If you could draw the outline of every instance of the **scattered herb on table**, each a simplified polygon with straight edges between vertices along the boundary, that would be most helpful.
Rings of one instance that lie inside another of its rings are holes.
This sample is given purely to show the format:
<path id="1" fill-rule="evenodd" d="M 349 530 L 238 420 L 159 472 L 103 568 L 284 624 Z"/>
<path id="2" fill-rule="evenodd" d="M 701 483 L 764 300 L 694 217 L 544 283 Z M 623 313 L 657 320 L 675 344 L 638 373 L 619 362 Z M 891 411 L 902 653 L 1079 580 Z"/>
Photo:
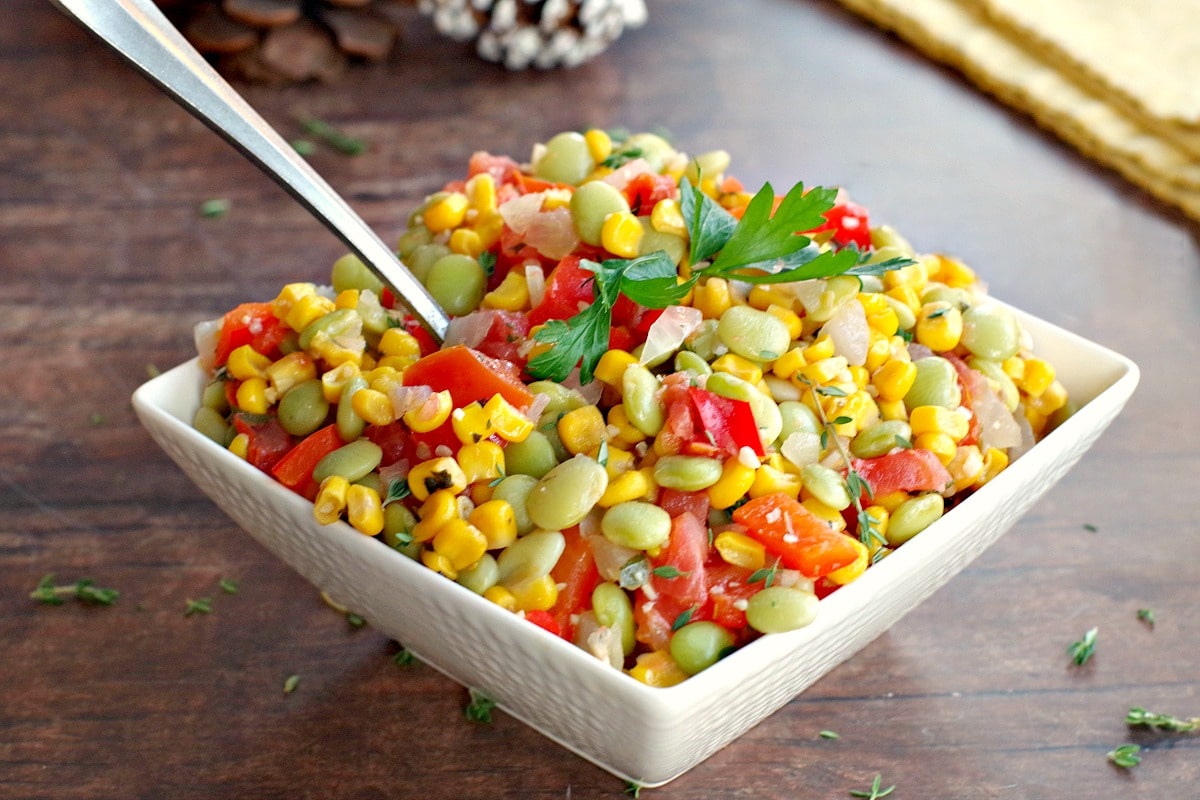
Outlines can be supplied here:
<path id="1" fill-rule="evenodd" d="M 1150 608 L 1144 608 L 1137 611 L 1137 619 L 1145 623 L 1148 627 L 1153 628 L 1156 623 L 1156 619 L 1154 610 Z"/>
<path id="2" fill-rule="evenodd" d="M 366 620 L 361 616 L 353 612 L 347 612 L 346 617 L 347 622 L 351 627 L 356 629 L 364 627 L 366 624 Z"/>
<path id="3" fill-rule="evenodd" d="M 1067 652 L 1071 657 L 1073 663 L 1077 666 L 1081 666 L 1087 663 L 1091 659 L 1095 652 L 1098 633 L 1098 628 L 1094 627 L 1086 631 L 1080 640 L 1074 642 L 1067 648 Z"/>
<path id="4" fill-rule="evenodd" d="M 161 370 L 153 363 L 147 363 L 145 366 L 145 372 L 148 378 L 152 379 L 157 377 L 161 374 Z"/>
<path id="5" fill-rule="evenodd" d="M 107 421 L 104 415 L 98 412 L 93 412 L 89 417 L 89 424 L 93 427 L 98 427 L 104 425 Z"/>
<path id="6" fill-rule="evenodd" d="M 393 657 L 392 662 L 399 666 L 408 666 L 415 663 L 416 659 L 414 654 L 406 648 L 401 646 L 398 652 Z"/>
<path id="7" fill-rule="evenodd" d="M 840 734 L 834 731 L 830 730 L 823 730 L 819 732 L 820 738 L 825 739 L 831 740 L 835 740 L 840 739 Z"/>
<path id="8" fill-rule="evenodd" d="M 1125 769 L 1129 769 L 1137 765 L 1141 762 L 1142 758 L 1140 754 L 1141 748 L 1135 744 L 1125 744 L 1115 748 L 1107 753 L 1107 759 L 1116 766 Z"/>
<path id="9" fill-rule="evenodd" d="M 212 602 L 211 598 L 205 597 L 195 599 L 187 598 L 184 614 L 185 618 L 197 614 L 208 614 L 212 612 Z"/>
<path id="10" fill-rule="evenodd" d="M 366 149 L 366 143 L 361 139 L 348 135 L 330 123 L 315 117 L 302 117 L 299 121 L 305 132 L 327 144 L 343 154 L 353 156 L 363 153 Z"/>
<path id="11" fill-rule="evenodd" d="M 316 152 L 316 144 L 311 140 L 303 138 L 298 138 L 291 141 L 290 143 L 295 152 L 304 157 L 308 157 L 312 155 Z"/>
<path id="12" fill-rule="evenodd" d="M 219 582 L 220 589 L 228 594 L 236 594 L 238 591 L 238 584 L 234 581 L 223 577 Z"/>
<path id="13" fill-rule="evenodd" d="M 1098 531 L 1097 526 L 1091 523 L 1084 523 L 1083 526 L 1084 530 L 1094 533 Z"/>
<path id="14" fill-rule="evenodd" d="M 222 198 L 212 198 L 201 203 L 199 211 L 202 217 L 210 219 L 222 217 L 229 212 L 231 205 L 229 200 Z"/>
<path id="15" fill-rule="evenodd" d="M 492 713 L 496 706 L 496 702 L 480 690 L 470 688 L 469 693 L 470 700 L 464 709 L 464 715 L 468 721 L 483 724 L 490 724 L 492 720 Z"/>
<path id="16" fill-rule="evenodd" d="M 117 589 L 97 587 L 91 579 L 86 578 L 67 584 L 55 585 L 53 573 L 42 578 L 29 596 L 33 600 L 49 605 L 62 605 L 69 597 L 86 604 L 103 605 L 112 605 L 118 598 L 120 593 Z"/>
<path id="17" fill-rule="evenodd" d="M 284 694 L 291 694 L 297 689 L 300 682 L 300 675 L 294 674 L 286 678 L 283 685 L 283 690 Z"/>
<path id="18" fill-rule="evenodd" d="M 625 786 L 624 793 L 633 798 L 640 798 L 640 793 L 643 787 L 639 784 L 633 781 L 627 781 Z"/>
<path id="19" fill-rule="evenodd" d="M 1148 711 L 1141 707 L 1132 707 L 1126 715 L 1126 724 L 1133 727 L 1146 727 L 1157 730 L 1162 730 L 1181 733 L 1189 733 L 1200 731 L 1200 717 L 1182 718 Z"/>
<path id="20" fill-rule="evenodd" d="M 851 790 L 848 795 L 858 798 L 865 798 L 868 800 L 878 800 L 891 794 L 895 788 L 895 784 L 881 789 L 882 781 L 882 777 L 880 773 L 875 775 L 870 790 Z"/>

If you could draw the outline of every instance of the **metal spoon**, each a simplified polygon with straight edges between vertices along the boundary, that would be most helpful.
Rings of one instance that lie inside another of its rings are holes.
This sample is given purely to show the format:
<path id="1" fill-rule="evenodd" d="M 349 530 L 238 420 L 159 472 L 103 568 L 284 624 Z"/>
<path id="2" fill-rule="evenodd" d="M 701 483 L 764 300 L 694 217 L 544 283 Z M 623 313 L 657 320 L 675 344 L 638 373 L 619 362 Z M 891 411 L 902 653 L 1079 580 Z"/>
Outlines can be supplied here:
<path id="1" fill-rule="evenodd" d="M 433 297 L 352 209 L 267 122 L 260 117 L 182 36 L 151 0 L 49 0 L 134 66 L 180 105 L 218 133 L 279 184 L 337 235 L 396 295 L 440 342 L 444 338 L 450 318 Z"/>

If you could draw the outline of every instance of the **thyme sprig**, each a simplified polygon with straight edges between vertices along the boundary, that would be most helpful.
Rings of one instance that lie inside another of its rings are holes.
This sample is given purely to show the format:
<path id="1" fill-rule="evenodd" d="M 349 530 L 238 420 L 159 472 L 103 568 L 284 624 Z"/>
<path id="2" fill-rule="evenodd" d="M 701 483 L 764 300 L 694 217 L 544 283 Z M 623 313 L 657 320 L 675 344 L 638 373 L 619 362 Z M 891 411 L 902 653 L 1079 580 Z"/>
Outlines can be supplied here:
<path id="1" fill-rule="evenodd" d="M 1179 733 L 1191 733 L 1200 731 L 1200 717 L 1184 718 L 1148 711 L 1141 707 L 1132 707 L 1126 715 L 1126 724 L 1132 727 L 1146 727 L 1156 730 L 1162 730 Z"/>
<path id="2" fill-rule="evenodd" d="M 1093 627 L 1084 633 L 1083 637 L 1068 646 L 1067 652 L 1071 657 L 1073 664 L 1077 666 L 1082 666 L 1090 660 L 1095 653 L 1098 635 L 1098 627 Z"/>
<path id="3" fill-rule="evenodd" d="M 852 790 L 848 793 L 851 797 L 862 798 L 866 798 L 866 800 L 877 800 L 891 794 L 895 788 L 894 784 L 885 788 L 882 787 L 882 775 L 877 773 L 874 778 L 871 786 L 869 790 Z"/>
<path id="4" fill-rule="evenodd" d="M 49 605 L 63 605 L 67 599 L 74 599 L 82 603 L 97 605 L 113 605 L 120 595 L 117 589 L 97 587 L 91 579 L 84 578 L 68 584 L 55 585 L 53 574 L 46 574 L 28 596 L 33 600 Z"/>

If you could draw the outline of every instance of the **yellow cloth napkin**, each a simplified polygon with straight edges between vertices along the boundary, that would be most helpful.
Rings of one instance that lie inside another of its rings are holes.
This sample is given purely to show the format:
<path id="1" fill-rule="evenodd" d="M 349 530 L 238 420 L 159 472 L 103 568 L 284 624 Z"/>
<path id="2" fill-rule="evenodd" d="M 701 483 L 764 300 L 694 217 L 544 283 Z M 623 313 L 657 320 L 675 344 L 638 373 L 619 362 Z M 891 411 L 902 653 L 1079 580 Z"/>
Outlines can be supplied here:
<path id="1" fill-rule="evenodd" d="M 1195 0 L 956 0 L 839 0 L 844 6 L 904 38 L 926 54 L 961 71 L 984 90 L 1025 113 L 1088 156 L 1118 172 L 1156 196 L 1200 221 L 1200 3 Z"/>

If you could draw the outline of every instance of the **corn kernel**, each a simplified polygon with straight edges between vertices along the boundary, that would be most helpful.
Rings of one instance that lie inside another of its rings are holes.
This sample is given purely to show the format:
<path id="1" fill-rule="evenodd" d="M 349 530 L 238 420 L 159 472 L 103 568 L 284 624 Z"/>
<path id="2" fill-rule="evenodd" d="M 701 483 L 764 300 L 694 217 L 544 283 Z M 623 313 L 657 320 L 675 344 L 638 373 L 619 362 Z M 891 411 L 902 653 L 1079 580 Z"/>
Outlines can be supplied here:
<path id="1" fill-rule="evenodd" d="M 765 312 L 770 306 L 777 305 L 788 310 L 792 307 L 793 296 L 784 290 L 774 286 L 759 284 L 752 287 L 746 300 L 750 306 Z"/>
<path id="2" fill-rule="evenodd" d="M 589 405 L 567 412 L 560 417 L 557 424 L 557 432 L 564 447 L 572 454 L 586 453 L 597 450 L 601 442 L 605 440 L 606 426 L 604 418 L 599 408 Z"/>
<path id="3" fill-rule="evenodd" d="M 912 362 L 890 360 L 885 363 L 874 372 L 871 377 L 871 383 L 876 388 L 878 398 L 883 401 L 901 401 L 911 389 L 917 376 L 917 368 Z"/>
<path id="4" fill-rule="evenodd" d="M 321 483 L 314 501 L 314 518 L 320 523 L 326 525 L 337 521 L 347 506 L 350 485 L 346 478 L 339 475 L 333 475 L 324 479 Z"/>
<path id="5" fill-rule="evenodd" d="M 249 443 L 249 436 L 243 433 L 239 433 L 232 439 L 227 447 L 227 450 L 240 458 L 245 459 L 247 458 Z"/>
<path id="6" fill-rule="evenodd" d="M 950 438 L 956 443 L 962 440 L 967 434 L 969 430 L 969 419 L 958 411 L 935 405 L 927 405 L 914 407 L 910 412 L 909 419 L 913 435 L 918 437 L 924 434 L 944 434 Z"/>
<path id="7" fill-rule="evenodd" d="M 466 195 L 458 192 L 449 192 L 433 200 L 424 210 L 422 216 L 424 224 L 435 234 L 443 232 L 461 226 L 464 222 L 469 203 Z"/>
<path id="8" fill-rule="evenodd" d="M 553 607 L 558 598 L 559 592 L 556 582 L 552 575 L 548 574 L 535 579 L 524 581 L 514 586 L 508 587 L 516 603 L 517 609 L 521 611 L 545 611 Z"/>
<path id="9" fill-rule="evenodd" d="M 236 404 L 239 410 L 252 414 L 262 415 L 266 414 L 270 407 L 270 402 L 267 395 L 267 384 L 263 378 L 253 377 L 241 382 L 236 391 Z"/>
<path id="10" fill-rule="evenodd" d="M 975 283 L 977 278 L 973 270 L 965 264 L 958 260 L 950 257 L 940 255 L 936 257 L 939 262 L 938 280 L 943 283 L 953 288 L 965 288 Z"/>
<path id="11" fill-rule="evenodd" d="M 449 389 L 431 394 L 422 405 L 405 412 L 402 416 L 405 425 L 411 430 L 418 433 L 425 433 L 433 431 L 440 427 L 450 418 L 453 407 L 453 402 Z"/>
<path id="12" fill-rule="evenodd" d="M 509 442 L 523 442 L 534 429 L 534 423 L 511 404 L 501 394 L 495 394 L 483 407 L 483 411 L 490 422 L 490 431 Z"/>
<path id="13" fill-rule="evenodd" d="M 984 459 L 979 447 L 972 445 L 958 447 L 954 458 L 947 467 L 953 481 L 955 491 L 963 491 L 974 485 L 983 474 L 984 466 Z"/>
<path id="14" fill-rule="evenodd" d="M 584 139 L 593 162 L 598 164 L 609 158 L 613 150 L 613 143 L 610 135 L 602 129 L 596 128 L 590 128 L 584 134 Z"/>
<path id="15" fill-rule="evenodd" d="M 959 344 L 963 330 L 963 320 L 961 312 L 957 307 L 947 302 L 942 301 L 923 305 L 917 316 L 915 335 L 916 341 L 937 352 L 944 352 L 952 350 Z"/>
<path id="16" fill-rule="evenodd" d="M 848 367 L 853 383 L 860 389 L 865 389 L 870 380 L 870 373 L 864 366 L 856 365 L 851 365 Z"/>
<path id="17" fill-rule="evenodd" d="M 988 448 L 984 455 L 984 464 L 982 473 L 979 478 L 976 485 L 981 486 L 993 479 L 1009 465 L 1009 459 L 1006 451 L 995 448 Z"/>
<path id="18" fill-rule="evenodd" d="M 434 537 L 440 528 L 452 520 L 459 518 L 459 509 L 456 492 L 443 489 L 434 492 L 427 497 L 418 511 L 419 520 L 411 531 L 414 540 L 420 542 L 429 541 Z"/>
<path id="19" fill-rule="evenodd" d="M 885 291 L 886 295 L 908 307 L 915 315 L 920 309 L 921 305 L 919 295 L 916 289 L 908 285 L 899 285 Z"/>
<path id="20" fill-rule="evenodd" d="M 708 319 L 719 319 L 723 313 L 733 306 L 733 297 L 728 281 L 722 278 L 710 278 L 695 286 L 692 303 L 693 307 L 701 311 L 703 318 Z"/>
<path id="21" fill-rule="evenodd" d="M 831 530 L 841 531 L 846 528 L 846 522 L 840 510 L 826 504 L 814 497 L 807 497 L 800 501 L 804 507 L 816 516 L 827 523 Z"/>
<path id="22" fill-rule="evenodd" d="M 749 491 L 756 478 L 756 467 L 746 464 L 737 455 L 726 459 L 723 467 L 721 476 L 718 481 L 706 490 L 712 507 L 719 510 L 723 510 L 731 507 Z"/>
<path id="23" fill-rule="evenodd" d="M 617 404 L 610 409 L 608 415 L 608 424 L 610 428 L 610 442 L 631 447 L 647 439 L 646 435 L 632 425 L 625 411 L 623 404 Z"/>
<path id="24" fill-rule="evenodd" d="M 468 179 L 465 185 L 465 192 L 467 196 L 469 208 L 475 210 L 478 215 L 490 214 L 496 211 L 498 207 L 495 179 L 490 173 L 483 172 L 475 175 Z"/>
<path id="25" fill-rule="evenodd" d="M 453 564 L 447 556 L 430 549 L 424 549 L 421 553 L 421 560 L 424 565 L 430 569 L 443 575 L 452 580 L 456 579 L 458 575 L 458 570 L 454 568 Z"/>
<path id="26" fill-rule="evenodd" d="M 800 316 L 793 311 L 791 305 L 771 304 L 766 309 L 767 313 L 783 322 L 788 332 L 789 339 L 793 340 L 797 339 L 802 335 L 803 329 L 803 322 Z"/>
<path id="27" fill-rule="evenodd" d="M 316 287 L 313 283 L 300 282 L 285 285 L 277 296 L 272 302 L 272 312 L 277 319 L 286 320 L 287 315 L 296 303 L 302 298 L 316 295 Z"/>
<path id="28" fill-rule="evenodd" d="M 482 307 L 510 311 L 518 311 L 529 307 L 530 299 L 527 280 L 523 274 L 516 270 L 510 270 L 495 290 L 485 293 L 482 303 Z"/>
<path id="29" fill-rule="evenodd" d="M 270 365 L 265 372 L 271 386 L 280 397 L 295 385 L 311 380 L 315 380 L 317 376 L 316 365 L 311 356 L 301 351 L 297 351 L 285 355 Z"/>
<path id="30" fill-rule="evenodd" d="M 466 444 L 461 447 L 456 455 L 456 459 L 464 474 L 469 485 L 481 481 L 491 481 L 501 477 L 505 474 L 505 462 L 504 449 L 494 441 L 484 439 L 476 443 Z"/>
<path id="31" fill-rule="evenodd" d="M 409 473 L 408 480 L 410 491 L 417 500 L 424 501 L 439 490 L 447 490 L 456 495 L 465 489 L 467 482 L 462 469 L 454 459 L 449 457 L 438 457 L 417 464 Z"/>
<path id="32" fill-rule="evenodd" d="M 384 524 L 384 517 L 380 495 L 374 488 L 360 484 L 353 484 L 348 487 L 346 509 L 348 522 L 357 530 L 367 536 L 375 536 L 383 530 Z"/>
<path id="33" fill-rule="evenodd" d="M 354 392 L 350 399 L 353 410 L 368 423 L 374 425 L 387 425 L 394 421 L 395 417 L 391 400 L 382 392 L 368 388 Z"/>
<path id="34" fill-rule="evenodd" d="M 464 570 L 479 561 L 487 550 L 488 540 L 476 526 L 463 519 L 453 519 L 441 527 L 435 535 L 431 543 L 433 550 L 440 555 L 445 556 L 456 571 Z"/>
<path id="35" fill-rule="evenodd" d="M 1068 399 L 1067 391 L 1061 383 L 1055 380 L 1038 396 L 1030 398 L 1029 404 L 1042 414 L 1046 416 L 1050 416 L 1066 406 Z"/>
<path id="36" fill-rule="evenodd" d="M 348 382 L 361 375 L 361 371 L 357 365 L 350 363 L 345 363 L 326 371 L 321 376 L 323 393 L 327 402 L 334 403 L 339 401 L 343 388 Z"/>
<path id="37" fill-rule="evenodd" d="M 845 585 L 855 580 L 864 574 L 870 562 L 870 549 L 858 539 L 851 539 L 856 552 L 856 559 L 850 564 L 842 567 L 826 575 L 827 580 L 839 585 Z"/>
<path id="38" fill-rule="evenodd" d="M 506 588 L 498 584 L 491 587 L 484 592 L 483 597 L 508 611 L 513 612 L 517 611 L 517 601 L 513 594 Z"/>
<path id="39" fill-rule="evenodd" d="M 688 231 L 682 215 L 678 201 L 671 198 L 664 198 L 656 203 L 651 212 L 650 221 L 651 228 L 657 232 L 669 234 L 683 238 L 688 236 Z"/>
<path id="40" fill-rule="evenodd" d="M 948 465 L 953 459 L 957 450 L 957 444 L 955 440 L 945 433 L 928 432 L 914 437 L 913 444 L 915 448 L 928 450 L 934 453 L 944 465 Z"/>
<path id="41" fill-rule="evenodd" d="M 772 372 L 778 377 L 785 380 L 792 378 L 807 362 L 800 347 L 794 347 L 775 360 L 772 366 Z"/>
<path id="42" fill-rule="evenodd" d="M 595 378 L 611 386 L 619 388 L 626 368 L 639 362 L 637 358 L 624 350 L 611 349 L 606 351 L 599 359 L 593 373 Z"/>
<path id="43" fill-rule="evenodd" d="M 755 475 L 753 483 L 747 493 L 752 499 L 774 493 L 782 493 L 794 498 L 798 498 L 802 486 L 802 482 L 799 475 L 791 474 L 764 464 L 755 470 Z"/>
<path id="44" fill-rule="evenodd" d="M 831 337 L 827 334 L 821 334 L 814 342 L 803 350 L 803 354 L 806 362 L 811 363 L 831 358 L 835 355 L 835 347 Z"/>
<path id="45" fill-rule="evenodd" d="M 610 479 L 605 491 L 597 502 L 600 507 L 609 508 L 623 502 L 644 499 L 656 488 L 653 478 L 652 468 L 646 467 L 638 470 L 627 470 Z"/>
<path id="46" fill-rule="evenodd" d="M 328 298 L 315 294 L 309 294 L 298 298 L 282 319 L 291 328 L 297 332 L 301 332 L 311 323 L 336 309 L 335 303 Z"/>
<path id="47" fill-rule="evenodd" d="M 747 535 L 732 529 L 716 534 L 712 544 L 721 557 L 726 563 L 752 570 L 762 569 L 765 565 L 765 549 L 764 545 Z"/>
<path id="48" fill-rule="evenodd" d="M 1020 389 L 1030 396 L 1037 397 L 1043 394 L 1051 385 L 1055 381 L 1056 375 L 1054 368 L 1048 362 L 1039 358 L 1031 357 L 1024 360 L 1023 374 L 1017 382 Z"/>
<path id="49" fill-rule="evenodd" d="M 867 354 L 864 366 L 868 371 L 873 372 L 885 364 L 891 357 L 891 350 L 890 337 L 883 334 L 871 328 L 869 335 Z"/>
<path id="50" fill-rule="evenodd" d="M 225 367 L 230 376 L 238 380 L 246 380 L 252 378 L 265 378 L 267 374 L 267 369 L 272 363 L 268 357 L 259 353 L 249 344 L 245 344 L 234 349 L 229 355 Z"/>
<path id="51" fill-rule="evenodd" d="M 928 282 L 928 274 L 925 266 L 922 262 L 918 261 L 914 264 L 885 272 L 883 276 L 883 284 L 886 290 L 890 290 L 898 288 L 908 288 L 918 292 L 923 289 Z"/>
<path id="52" fill-rule="evenodd" d="M 453 409 L 450 415 L 453 430 L 461 443 L 470 444 L 486 439 L 491 435 L 490 423 L 481 403 L 474 402 L 460 408 Z"/>
<path id="53" fill-rule="evenodd" d="M 676 685 L 685 680 L 688 676 L 679 666 L 667 651 L 654 651 L 637 656 L 635 667 L 630 668 L 629 673 L 635 679 L 649 686 L 663 688 Z"/>
<path id="54" fill-rule="evenodd" d="M 758 384 L 763 378 L 763 373 L 761 367 L 748 359 L 733 353 L 726 353 L 712 362 L 711 366 L 714 371 L 729 374 L 742 379 L 752 384 Z"/>
<path id="55" fill-rule="evenodd" d="M 357 309 L 360 297 L 359 290 L 355 289 L 345 289 L 337 294 L 334 300 L 335 309 Z"/>
<path id="56" fill-rule="evenodd" d="M 634 453 L 622 448 L 609 445 L 607 449 L 607 456 L 604 466 L 610 480 L 615 478 L 625 472 L 635 468 L 637 459 Z M 595 449 L 587 452 L 589 456 L 599 461 L 600 457 L 599 445 Z"/>
<path id="57" fill-rule="evenodd" d="M 470 228 L 463 227 L 454 229 L 447 243 L 452 253 L 466 255 L 472 258 L 478 258 L 484 249 L 483 240 L 479 233 Z"/>
<path id="58" fill-rule="evenodd" d="M 322 359 L 331 366 L 338 366 L 345 363 L 351 363 L 357 366 L 361 366 L 366 345 L 365 339 L 361 337 L 339 336 L 336 339 L 323 330 L 317 332 L 310 340 L 308 349 L 313 354 Z"/>
<path id="59" fill-rule="evenodd" d="M 873 498 L 873 503 L 887 511 L 889 514 L 895 511 L 898 507 L 909 499 L 909 495 L 905 492 L 901 491 L 897 491 L 882 495 L 875 495 Z"/>
<path id="60" fill-rule="evenodd" d="M 638 254 L 643 233 L 643 229 L 635 216 L 629 212 L 615 212 L 607 216 L 603 223 L 601 231 L 601 244 L 607 251 L 622 258 L 635 258 Z"/>
<path id="61" fill-rule="evenodd" d="M 796 377 L 801 376 L 809 382 L 818 385 L 827 385 L 836 380 L 848 366 L 846 359 L 840 356 L 833 356 L 816 360 L 809 359 L 809 363 L 799 369 Z M 806 350 L 806 359 L 809 357 Z"/>
<path id="62" fill-rule="evenodd" d="M 516 540 L 518 532 L 514 509 L 507 500 L 493 499 L 480 504 L 469 514 L 468 521 L 484 535 L 488 550 L 502 549 Z"/>
<path id="63" fill-rule="evenodd" d="M 877 403 L 881 419 L 889 421 L 907 421 L 908 417 L 908 411 L 902 399 L 898 400 L 885 400 L 879 399 Z"/>
<path id="64" fill-rule="evenodd" d="M 890 511 L 882 505 L 874 504 L 863 509 L 864 513 L 871 519 L 871 527 L 878 533 L 880 537 L 886 537 L 887 530 L 890 519 Z M 868 543 L 872 556 L 884 545 L 872 536 L 872 541 Z"/>

